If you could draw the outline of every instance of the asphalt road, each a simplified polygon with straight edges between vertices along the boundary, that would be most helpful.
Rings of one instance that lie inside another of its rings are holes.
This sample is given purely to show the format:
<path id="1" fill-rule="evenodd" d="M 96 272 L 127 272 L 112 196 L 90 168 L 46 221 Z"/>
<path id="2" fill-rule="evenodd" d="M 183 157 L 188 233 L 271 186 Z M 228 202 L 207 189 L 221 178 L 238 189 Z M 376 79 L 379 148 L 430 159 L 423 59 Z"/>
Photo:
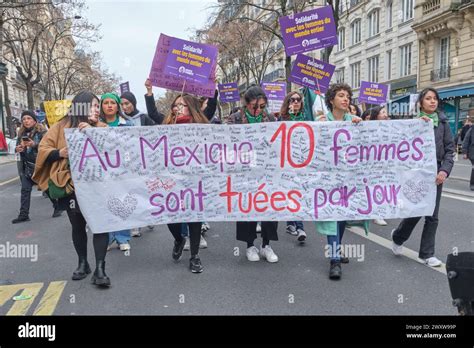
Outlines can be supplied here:
<path id="1" fill-rule="evenodd" d="M 458 313 L 451 303 L 451 298 L 444 268 L 436 270 L 417 262 L 410 251 L 416 256 L 418 250 L 422 225 L 421 221 L 405 245 L 408 250 L 405 256 L 395 257 L 388 248 L 391 229 L 397 226 L 398 220 L 389 220 L 389 226 L 381 227 L 372 224 L 369 239 L 347 230 L 343 242 L 364 251 L 358 259 L 353 257 L 348 265 L 343 265 L 343 278 L 339 281 L 328 280 L 329 261 L 324 257 L 325 238 L 315 232 L 314 223 L 304 222 L 308 237 L 305 246 L 298 245 L 294 237 L 285 233 L 285 222 L 279 224 L 279 241 L 271 243 L 280 260 L 273 265 L 264 261 L 250 263 L 245 258 L 245 244 L 235 240 L 235 223 L 211 222 L 211 229 L 206 236 L 208 247 L 200 252 L 205 272 L 193 275 L 188 269 L 189 252 L 185 252 L 182 260 L 177 264 L 171 260 L 172 237 L 166 226 L 155 226 L 154 231 L 144 231 L 142 237 L 132 239 L 129 257 L 117 249 L 108 252 L 106 270 L 112 281 L 112 287 L 106 290 L 96 289 L 90 282 L 90 276 L 80 282 L 69 279 L 78 262 L 71 240 L 71 228 L 65 213 L 59 218 L 51 218 L 52 206 L 37 190 L 32 193 L 31 222 L 13 225 L 11 221 L 18 213 L 20 194 L 19 180 L 6 182 L 16 175 L 16 164 L 0 164 L 0 194 L 2 198 L 0 213 L 0 245 L 23 244 L 38 246 L 37 259 L 5 257 L 0 259 L 0 314 L 89 315 L 99 314 L 110 315 L 312 315 L 454 315 Z M 442 199 L 435 254 L 444 262 L 455 247 L 459 251 L 474 251 L 474 199 L 469 198 L 470 191 L 466 190 L 466 196 L 447 195 Z M 21 293 L 34 296 L 30 299 L 16 302 L 10 298 Z M 92 243 L 89 243 L 89 261 L 94 268 Z"/>

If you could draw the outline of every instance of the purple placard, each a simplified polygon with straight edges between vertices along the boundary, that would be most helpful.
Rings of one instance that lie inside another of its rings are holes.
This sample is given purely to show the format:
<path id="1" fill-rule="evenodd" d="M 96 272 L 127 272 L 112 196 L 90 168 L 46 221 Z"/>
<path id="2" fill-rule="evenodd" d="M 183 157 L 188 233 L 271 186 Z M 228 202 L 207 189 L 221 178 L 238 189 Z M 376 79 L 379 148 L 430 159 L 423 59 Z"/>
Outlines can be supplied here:
<path id="1" fill-rule="evenodd" d="M 199 83 L 192 81 L 186 81 L 181 78 L 164 73 L 164 68 L 169 50 L 170 43 L 173 38 L 163 34 L 161 34 L 157 45 L 149 76 L 149 78 L 153 86 L 178 91 L 183 91 L 191 94 L 200 96 L 213 97 L 215 92 L 215 85 L 216 61 L 214 61 L 209 79 L 203 83 Z"/>
<path id="2" fill-rule="evenodd" d="M 120 93 L 123 94 L 124 92 L 128 92 L 130 91 L 129 82 L 128 81 L 121 84 L 120 85 Z"/>
<path id="3" fill-rule="evenodd" d="M 167 57 L 164 68 L 164 73 L 167 74 L 191 81 L 203 83 L 209 80 L 214 62 L 217 60 L 217 47 L 210 45 L 193 42 L 176 38 L 171 38 Z"/>
<path id="4" fill-rule="evenodd" d="M 336 29 L 333 13 L 332 6 L 326 6 L 320 8 L 279 18 L 280 26 L 286 53 L 289 56 L 330 46 L 338 45 Z"/>
<path id="5" fill-rule="evenodd" d="M 358 99 L 359 103 L 382 104 L 386 103 L 388 94 L 388 90 L 389 86 L 385 84 L 375 83 L 365 81 L 361 81 L 360 91 Z"/>
<path id="6" fill-rule="evenodd" d="M 235 83 L 218 84 L 218 88 L 220 96 L 220 101 L 223 102 L 238 102 L 240 101 L 240 97 L 238 89 L 237 83 L 233 82 Z"/>
<path id="7" fill-rule="evenodd" d="M 301 86 L 307 87 L 313 90 L 318 90 L 322 93 L 325 93 L 329 87 L 330 81 L 335 69 L 335 66 L 330 64 L 302 54 L 298 54 L 295 60 L 289 79 L 292 82 Z"/>
<path id="8" fill-rule="evenodd" d="M 286 83 L 276 82 L 262 82 L 261 85 L 263 90 L 264 90 L 268 100 L 279 100 L 283 101 L 286 95 Z"/>
<path id="9" fill-rule="evenodd" d="M 268 104 L 267 109 L 273 113 L 280 112 L 280 110 L 286 95 L 286 83 L 276 82 L 262 82 L 261 85 L 263 90 L 264 90 L 268 100 Z"/>

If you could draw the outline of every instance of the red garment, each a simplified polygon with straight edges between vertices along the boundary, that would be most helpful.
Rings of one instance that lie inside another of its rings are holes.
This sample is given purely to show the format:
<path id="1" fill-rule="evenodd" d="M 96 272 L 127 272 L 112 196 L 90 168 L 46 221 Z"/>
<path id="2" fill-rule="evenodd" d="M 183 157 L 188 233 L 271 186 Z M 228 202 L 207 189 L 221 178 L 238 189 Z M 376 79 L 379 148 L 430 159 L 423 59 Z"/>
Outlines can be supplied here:
<path id="1" fill-rule="evenodd" d="M 6 140 L 2 131 L 1 129 L 0 132 L 0 150 L 3 151 L 8 151 L 8 146 L 6 142 Z"/>
<path id="2" fill-rule="evenodd" d="M 192 117 L 190 114 L 189 116 L 179 115 L 176 120 L 177 125 L 178 124 L 187 123 L 191 123 L 192 121 Z"/>

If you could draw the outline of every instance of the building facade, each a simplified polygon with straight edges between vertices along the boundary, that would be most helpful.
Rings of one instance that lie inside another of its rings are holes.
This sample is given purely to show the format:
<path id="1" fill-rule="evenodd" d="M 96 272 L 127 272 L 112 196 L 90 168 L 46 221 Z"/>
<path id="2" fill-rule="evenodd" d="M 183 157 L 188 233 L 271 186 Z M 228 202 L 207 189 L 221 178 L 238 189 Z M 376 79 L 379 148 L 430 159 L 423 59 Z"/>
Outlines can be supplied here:
<path id="1" fill-rule="evenodd" d="M 348 83 L 352 87 L 354 94 L 354 99 L 357 103 L 361 81 L 384 83 L 390 86 L 389 98 L 391 102 L 389 111 L 392 116 L 403 116 L 409 114 L 409 103 L 405 103 L 411 93 L 416 93 L 417 87 L 418 49 L 416 34 L 411 27 L 414 21 L 415 0 L 377 0 L 373 1 L 361 0 L 354 0 L 350 1 L 342 1 L 339 9 L 338 44 L 334 48 L 330 58 L 330 63 L 337 66 L 332 81 Z"/>
<path id="2" fill-rule="evenodd" d="M 419 63 L 419 81 L 418 90 L 428 87 L 434 87 L 439 91 L 445 113 L 448 117 L 453 134 L 457 134 L 458 129 L 460 129 L 470 110 L 474 111 L 474 0 L 428 0 L 418 2 L 415 8 L 415 20 L 412 26 L 413 30 L 417 33 L 420 50 Z"/>

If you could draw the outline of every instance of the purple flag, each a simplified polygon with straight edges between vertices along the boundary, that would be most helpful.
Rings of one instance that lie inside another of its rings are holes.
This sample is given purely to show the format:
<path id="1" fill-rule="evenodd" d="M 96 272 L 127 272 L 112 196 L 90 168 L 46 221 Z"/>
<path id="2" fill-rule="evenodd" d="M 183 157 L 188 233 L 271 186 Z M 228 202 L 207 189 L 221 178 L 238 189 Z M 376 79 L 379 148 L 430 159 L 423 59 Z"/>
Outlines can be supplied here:
<path id="1" fill-rule="evenodd" d="M 275 113 L 280 111 L 284 99 L 286 95 L 286 83 L 278 82 L 262 82 L 261 85 L 263 90 L 264 90 L 268 100 L 268 111 Z"/>
<path id="2" fill-rule="evenodd" d="M 329 86 L 331 78 L 335 70 L 335 66 L 330 64 L 302 54 L 298 54 L 296 58 L 290 75 L 289 80 L 301 86 L 307 87 L 313 90 L 318 90 L 322 93 L 326 92 Z"/>
<path id="3" fill-rule="evenodd" d="M 130 91 L 129 82 L 128 81 L 121 84 L 120 85 L 120 93 L 123 94 L 124 92 L 128 92 Z"/>
<path id="4" fill-rule="evenodd" d="M 361 81 L 360 92 L 358 99 L 360 103 L 378 104 L 382 104 L 386 103 L 388 94 L 388 85 L 385 84 L 375 83 L 365 81 Z"/>
<path id="5" fill-rule="evenodd" d="M 220 101 L 223 102 L 238 102 L 240 101 L 240 97 L 238 89 L 237 83 L 233 82 L 235 83 L 218 84 L 218 88 L 220 96 Z"/>
<path id="6" fill-rule="evenodd" d="M 216 60 L 213 62 L 209 79 L 202 83 L 194 82 L 196 81 L 185 80 L 182 78 L 165 73 L 164 70 L 171 42 L 173 38 L 163 34 L 161 34 L 157 45 L 149 77 L 154 86 L 177 91 L 182 91 L 184 86 L 184 92 L 200 96 L 213 97 L 215 92 L 215 84 Z"/>
<path id="7" fill-rule="evenodd" d="M 320 8 L 279 18 L 280 26 L 286 53 L 289 56 L 330 46 L 338 45 L 337 36 L 332 7 L 326 6 Z"/>

